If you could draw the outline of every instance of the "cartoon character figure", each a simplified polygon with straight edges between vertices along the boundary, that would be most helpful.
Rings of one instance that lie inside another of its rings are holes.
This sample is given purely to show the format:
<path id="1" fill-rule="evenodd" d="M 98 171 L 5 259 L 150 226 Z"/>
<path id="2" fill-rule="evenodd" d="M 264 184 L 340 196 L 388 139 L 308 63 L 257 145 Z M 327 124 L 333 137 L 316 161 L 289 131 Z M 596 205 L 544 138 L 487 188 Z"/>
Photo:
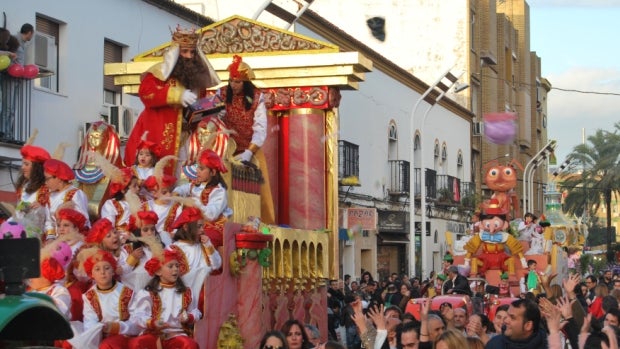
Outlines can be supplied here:
<path id="1" fill-rule="evenodd" d="M 500 208 L 501 208 L 506 212 L 507 220 L 509 221 L 514 217 L 520 217 L 519 198 L 514 190 L 517 185 L 517 178 L 515 166 L 522 170 L 522 166 L 514 159 L 506 166 L 501 165 L 496 161 L 492 161 L 486 165 L 485 184 L 494 192 L 491 198 L 497 200 Z M 482 204 L 482 210 L 489 207 L 490 201 L 487 201 Z M 511 215 L 511 207 L 514 211 L 514 215 Z"/>
<path id="2" fill-rule="evenodd" d="M 478 268 L 482 274 L 488 270 L 497 270 L 508 271 L 509 274 L 514 274 L 515 268 L 513 260 L 505 251 L 506 246 L 513 256 L 518 256 L 524 269 L 527 265 L 523 253 L 523 248 L 520 242 L 506 231 L 508 227 L 508 222 L 506 216 L 506 210 L 501 207 L 497 199 L 492 198 L 481 216 L 482 223 L 480 232 L 472 237 L 465 245 L 465 249 L 467 253 L 465 256 L 465 266 L 469 266 L 471 261 L 471 274 L 474 275 L 478 273 Z M 482 247 L 482 252 L 476 255 L 480 247 Z"/>

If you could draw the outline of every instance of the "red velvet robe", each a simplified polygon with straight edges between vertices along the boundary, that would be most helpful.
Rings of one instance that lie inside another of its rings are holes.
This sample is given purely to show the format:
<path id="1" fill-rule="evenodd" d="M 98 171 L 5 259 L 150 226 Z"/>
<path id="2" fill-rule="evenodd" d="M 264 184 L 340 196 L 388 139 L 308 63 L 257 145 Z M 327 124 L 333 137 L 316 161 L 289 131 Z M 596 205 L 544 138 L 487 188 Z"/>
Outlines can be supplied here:
<path id="1" fill-rule="evenodd" d="M 147 72 L 140 85 L 138 93 L 145 106 L 144 110 L 140 115 L 128 139 L 125 150 L 125 164 L 129 166 L 135 163 L 138 145 L 144 132 L 149 131 L 148 140 L 161 145 L 162 150 L 161 157 L 168 155 L 178 155 L 183 117 L 183 108 L 181 104 L 181 97 L 185 88 L 173 79 L 162 81 L 151 72 Z M 169 166 L 165 169 L 168 174 L 173 174 L 175 166 Z"/>

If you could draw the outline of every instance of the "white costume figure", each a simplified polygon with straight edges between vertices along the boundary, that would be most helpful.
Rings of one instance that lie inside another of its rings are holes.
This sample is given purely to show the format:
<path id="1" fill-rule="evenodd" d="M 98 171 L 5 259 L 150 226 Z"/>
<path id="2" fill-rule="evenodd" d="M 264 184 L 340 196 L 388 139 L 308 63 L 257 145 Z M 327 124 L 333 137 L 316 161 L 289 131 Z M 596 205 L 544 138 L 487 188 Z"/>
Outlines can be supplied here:
<path id="1" fill-rule="evenodd" d="M 49 206 L 48 209 L 45 226 L 45 231 L 55 230 L 57 222 L 55 213 L 64 203 L 71 201 L 73 204 L 74 209 L 81 213 L 86 219 L 86 225 L 90 227 L 88 211 L 88 199 L 85 193 L 72 185 L 70 185 L 58 191 L 50 192 Z"/>

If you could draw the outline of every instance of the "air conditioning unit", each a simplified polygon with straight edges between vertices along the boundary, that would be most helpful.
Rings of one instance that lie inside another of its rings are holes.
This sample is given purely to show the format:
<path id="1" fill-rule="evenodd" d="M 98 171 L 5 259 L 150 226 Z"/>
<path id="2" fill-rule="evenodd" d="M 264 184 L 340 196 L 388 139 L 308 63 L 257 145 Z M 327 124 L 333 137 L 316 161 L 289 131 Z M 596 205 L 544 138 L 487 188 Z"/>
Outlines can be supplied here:
<path id="1" fill-rule="evenodd" d="M 474 136 L 478 136 L 482 135 L 484 130 L 484 126 L 483 122 L 477 121 L 472 123 L 472 133 Z"/>
<path id="2" fill-rule="evenodd" d="M 350 239 L 351 240 L 345 240 L 344 243 L 345 246 L 354 246 L 354 240 Z"/>
<path id="3" fill-rule="evenodd" d="M 128 138 L 135 123 L 136 112 L 133 108 L 122 106 L 113 105 L 111 106 L 107 106 L 108 110 L 108 123 L 114 126 L 120 139 L 125 140 Z"/>
<path id="4" fill-rule="evenodd" d="M 42 33 L 36 32 L 34 37 L 35 63 L 39 68 L 40 70 L 48 72 L 55 72 L 57 64 L 57 56 L 58 52 L 57 47 L 55 41 L 55 37 L 47 35 Z"/>

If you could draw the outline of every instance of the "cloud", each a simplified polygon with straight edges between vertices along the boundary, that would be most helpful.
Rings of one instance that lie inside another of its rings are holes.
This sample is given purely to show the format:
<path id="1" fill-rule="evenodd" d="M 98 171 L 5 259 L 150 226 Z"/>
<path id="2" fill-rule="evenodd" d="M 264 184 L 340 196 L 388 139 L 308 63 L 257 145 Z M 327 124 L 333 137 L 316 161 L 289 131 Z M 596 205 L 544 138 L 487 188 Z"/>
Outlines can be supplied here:
<path id="1" fill-rule="evenodd" d="M 588 7 L 592 8 L 607 7 L 620 7 L 620 1 L 616 0 L 529 0 L 527 1 L 531 8 L 556 7 Z"/>
<path id="2" fill-rule="evenodd" d="M 618 95 L 605 95 L 590 93 L 581 93 L 552 89 L 547 96 L 548 116 L 548 135 L 550 139 L 556 139 L 558 143 L 557 159 L 563 159 L 577 144 L 581 143 L 582 130 L 585 130 L 586 136 L 593 134 L 597 129 L 612 130 L 615 123 L 620 121 L 619 113 L 620 107 L 620 71 L 616 69 L 574 68 L 558 74 L 551 75 L 547 77 L 552 86 L 569 90 L 616 93 Z"/>

